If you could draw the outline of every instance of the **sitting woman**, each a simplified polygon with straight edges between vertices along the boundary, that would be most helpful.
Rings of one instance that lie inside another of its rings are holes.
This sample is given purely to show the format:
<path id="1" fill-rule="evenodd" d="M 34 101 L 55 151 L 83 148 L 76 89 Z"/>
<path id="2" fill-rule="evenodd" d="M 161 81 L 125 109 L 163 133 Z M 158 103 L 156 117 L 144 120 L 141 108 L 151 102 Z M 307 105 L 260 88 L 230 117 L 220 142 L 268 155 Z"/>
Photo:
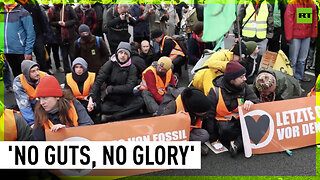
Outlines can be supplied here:
<path id="1" fill-rule="evenodd" d="M 83 58 L 79 57 L 73 61 L 72 66 L 71 73 L 66 74 L 66 78 L 65 89 L 70 89 L 75 98 L 85 107 L 86 110 L 88 103 L 88 96 L 95 79 L 95 73 L 89 72 L 87 70 L 88 64 Z M 101 103 L 97 103 L 94 111 L 88 112 L 88 113 L 91 118 L 95 123 L 95 124 L 99 123 L 98 117 L 95 116 L 99 113 L 99 104 Z"/>
<path id="2" fill-rule="evenodd" d="M 49 129 L 54 132 L 55 132 L 62 128 L 78 126 L 92 125 L 93 123 L 86 110 L 81 104 L 78 100 L 72 98 L 70 91 L 62 91 L 62 90 L 57 80 L 52 76 L 47 76 L 41 79 L 36 90 L 36 96 L 39 100 L 35 106 L 35 126 L 33 130 L 33 136 L 35 141 L 42 141 L 46 140 L 45 135 L 45 129 Z"/>

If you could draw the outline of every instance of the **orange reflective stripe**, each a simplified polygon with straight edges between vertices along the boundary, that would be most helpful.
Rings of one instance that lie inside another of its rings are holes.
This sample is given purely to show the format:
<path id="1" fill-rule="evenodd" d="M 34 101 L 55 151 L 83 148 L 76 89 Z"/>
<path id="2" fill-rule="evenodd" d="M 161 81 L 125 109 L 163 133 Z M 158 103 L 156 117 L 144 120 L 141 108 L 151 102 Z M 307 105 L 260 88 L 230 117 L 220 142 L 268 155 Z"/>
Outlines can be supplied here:
<path id="1" fill-rule="evenodd" d="M 68 112 L 68 116 L 69 116 L 73 123 L 73 126 L 78 126 L 78 116 L 75 108 L 73 104 L 72 100 L 69 101 L 70 105 L 70 108 Z M 51 129 L 53 126 L 53 124 L 48 118 L 47 123 L 46 121 L 43 125 L 44 129 Z M 67 127 L 69 127 L 68 125 Z"/>
<path id="2" fill-rule="evenodd" d="M 26 91 L 29 96 L 29 100 L 32 100 L 36 98 L 36 92 L 34 88 L 28 83 L 23 74 L 20 74 L 20 80 L 23 87 Z M 46 75 L 46 73 L 41 71 L 40 72 L 40 79 Z"/>
<path id="3" fill-rule="evenodd" d="M 5 117 L 1 117 L 1 119 L 4 118 L 4 141 L 13 141 L 17 140 L 17 132 L 16 121 L 14 115 L 15 110 L 5 109 L 3 115 L 1 115 Z"/>
<path id="4" fill-rule="evenodd" d="M 79 88 L 77 82 L 76 83 L 72 77 L 72 73 L 68 73 L 66 76 L 66 81 L 76 99 L 80 99 L 83 100 L 89 95 L 90 89 L 94 82 L 95 78 L 95 73 L 88 72 L 88 77 L 84 83 L 83 92 L 83 94 L 80 93 Z"/>
<path id="5" fill-rule="evenodd" d="M 218 101 L 216 109 L 216 119 L 222 121 L 227 121 L 232 119 L 232 117 L 235 117 L 237 119 L 239 118 L 238 109 L 238 108 L 230 112 L 227 108 L 224 102 L 223 97 L 221 92 L 221 88 L 217 88 L 219 89 L 218 92 L 216 92 L 215 86 L 213 86 L 214 92 L 219 94 L 218 99 Z"/>
<path id="6" fill-rule="evenodd" d="M 168 57 L 173 61 L 175 59 L 179 56 L 185 56 L 185 55 L 182 50 L 182 49 L 176 41 L 169 36 L 165 35 L 167 36 L 164 36 L 160 49 L 160 53 L 162 53 L 164 45 L 166 39 L 168 38 L 172 39 L 175 44 L 175 46 L 170 53 Z"/>
<path id="7" fill-rule="evenodd" d="M 142 82 L 139 84 L 141 85 L 140 90 L 148 90 L 147 85 L 145 78 L 145 75 L 147 71 L 151 70 L 153 73 L 155 77 L 156 81 L 156 86 L 158 90 L 158 93 L 161 95 L 165 94 L 167 91 L 166 92 L 166 87 L 168 87 L 170 81 L 172 76 L 172 71 L 171 69 L 167 71 L 166 76 L 166 81 L 164 84 L 161 78 L 157 75 L 156 68 L 153 66 L 149 66 L 148 68 L 143 71 L 142 76 Z"/>
<path id="8" fill-rule="evenodd" d="M 185 111 L 182 101 L 181 97 L 181 93 L 176 99 L 175 103 L 176 101 L 176 113 L 180 112 L 181 111 Z"/>

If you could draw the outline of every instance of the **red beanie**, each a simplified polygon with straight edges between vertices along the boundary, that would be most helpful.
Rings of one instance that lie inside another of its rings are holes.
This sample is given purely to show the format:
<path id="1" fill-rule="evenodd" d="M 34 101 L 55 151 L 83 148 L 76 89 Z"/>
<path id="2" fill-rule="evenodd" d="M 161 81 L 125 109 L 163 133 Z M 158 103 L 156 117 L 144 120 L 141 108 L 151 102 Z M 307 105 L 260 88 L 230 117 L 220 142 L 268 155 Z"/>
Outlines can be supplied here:
<path id="1" fill-rule="evenodd" d="M 62 90 L 59 84 L 59 83 L 54 76 L 46 76 L 42 78 L 41 78 L 39 83 L 36 89 L 36 97 L 60 97 L 64 94 L 62 94 Z"/>
<path id="2" fill-rule="evenodd" d="M 226 68 L 224 74 L 224 79 L 228 81 L 233 80 L 241 76 L 246 73 L 246 69 L 237 61 L 234 61 L 234 60 L 227 63 Z"/>

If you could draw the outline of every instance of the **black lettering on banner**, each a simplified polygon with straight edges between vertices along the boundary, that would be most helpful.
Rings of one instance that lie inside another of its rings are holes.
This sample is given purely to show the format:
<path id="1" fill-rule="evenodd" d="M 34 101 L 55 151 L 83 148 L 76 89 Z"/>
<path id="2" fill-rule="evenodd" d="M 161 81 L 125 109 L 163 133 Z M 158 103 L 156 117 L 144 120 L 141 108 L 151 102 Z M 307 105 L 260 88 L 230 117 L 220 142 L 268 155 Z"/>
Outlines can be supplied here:
<path id="1" fill-rule="evenodd" d="M 66 146 L 60 147 L 62 146 L 58 146 L 57 149 L 58 149 L 57 152 L 57 162 L 61 165 L 65 165 L 68 161 L 68 147 Z M 64 149 L 62 152 L 62 148 Z"/>
<path id="2" fill-rule="evenodd" d="M 137 150 L 143 151 L 143 148 L 142 147 L 138 145 L 139 146 L 135 146 L 133 150 L 133 160 L 136 165 L 141 165 L 143 162 L 143 155 L 142 154 L 138 154 L 137 156 Z M 139 157 L 139 160 L 136 158 Z"/>
<path id="3" fill-rule="evenodd" d="M 38 148 L 35 146 L 33 145 L 29 147 L 28 150 L 28 160 L 29 164 L 33 165 L 37 164 L 39 155 L 38 154 Z M 32 161 L 32 159 L 30 158 L 34 157 L 34 161 Z M 32 149 L 33 151 L 35 153 L 32 153 Z"/>
<path id="4" fill-rule="evenodd" d="M 80 161 L 80 162 L 82 165 L 86 165 L 90 163 L 90 156 L 85 152 L 83 151 L 90 151 L 90 148 L 87 146 L 82 146 L 80 149 L 80 154 L 85 157 L 86 157 L 86 161 L 85 162 L 82 158 Z"/>
<path id="5" fill-rule="evenodd" d="M 123 146 L 121 145 L 117 147 L 116 154 L 116 160 L 119 165 L 124 165 L 126 162 L 126 148 Z M 120 156 L 120 151 L 122 151 L 122 153 Z M 121 162 L 120 157 L 122 157 L 122 161 Z"/>
<path id="6" fill-rule="evenodd" d="M 108 160 L 110 164 L 110 165 L 114 165 L 114 146 L 110 146 L 111 153 L 110 151 L 109 153 L 109 148 L 105 146 L 103 146 L 103 165 L 107 165 L 107 158 Z"/>
<path id="7" fill-rule="evenodd" d="M 50 145 L 46 147 L 45 152 L 45 162 L 49 165 L 51 165 L 55 163 L 55 155 L 53 154 L 49 154 L 49 150 L 54 151 L 55 151 L 55 148 L 52 146 Z M 49 161 L 49 157 L 50 155 L 50 159 Z"/>
<path id="8" fill-rule="evenodd" d="M 156 152 L 155 158 L 155 162 L 159 165 L 160 165 L 164 164 L 166 156 L 165 155 L 165 148 L 162 146 L 157 146 L 155 149 L 155 154 Z M 162 157 L 161 161 L 160 158 L 160 157 Z M 160 150 L 161 152 L 161 153 L 159 152 Z"/>
<path id="9" fill-rule="evenodd" d="M 179 146 L 180 152 L 181 152 L 182 160 L 182 165 L 185 165 L 186 156 L 188 151 L 189 146 L 185 146 L 184 150 L 183 147 L 184 146 Z"/>
<path id="10" fill-rule="evenodd" d="M 18 160 L 20 159 L 20 160 L 23 166 L 24 164 L 25 166 L 25 158 L 26 160 L 25 153 L 25 146 L 22 146 L 22 152 L 21 152 L 19 147 L 17 146 L 15 146 L 15 165 L 18 165 L 19 164 Z"/>
<path id="11" fill-rule="evenodd" d="M 178 151 L 176 146 L 168 146 L 168 165 L 171 165 L 171 161 L 173 160 L 175 165 L 178 165 L 177 159 L 176 158 Z"/>
<path id="12" fill-rule="evenodd" d="M 149 146 L 146 146 L 146 165 L 154 165 L 154 162 L 151 162 L 149 158 L 150 158 L 149 154 L 150 150 L 149 152 Z"/>
<path id="13" fill-rule="evenodd" d="M 80 146 L 69 146 L 70 149 L 72 149 L 72 165 L 75 165 L 76 164 L 75 159 L 76 161 L 76 156 L 75 158 L 76 154 L 76 149 L 80 148 L 78 147 Z"/>

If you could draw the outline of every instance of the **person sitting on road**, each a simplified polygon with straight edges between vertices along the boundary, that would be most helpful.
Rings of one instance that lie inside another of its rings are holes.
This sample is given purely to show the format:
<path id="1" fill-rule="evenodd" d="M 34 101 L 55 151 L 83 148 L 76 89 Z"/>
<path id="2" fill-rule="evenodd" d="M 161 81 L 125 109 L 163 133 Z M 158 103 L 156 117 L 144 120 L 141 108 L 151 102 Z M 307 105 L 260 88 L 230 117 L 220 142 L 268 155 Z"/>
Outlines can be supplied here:
<path id="1" fill-rule="evenodd" d="M 88 112 L 92 111 L 94 108 L 94 103 L 97 103 L 101 98 L 99 94 L 100 89 L 102 84 L 105 83 L 106 87 L 103 100 L 101 106 L 101 121 L 104 122 L 118 121 L 129 116 L 139 110 L 143 107 L 143 101 L 141 97 L 133 95 L 133 89 L 137 84 L 137 68 L 133 65 L 130 57 L 131 53 L 131 47 L 129 43 L 125 42 L 121 42 L 116 50 L 116 54 L 115 54 L 102 66 L 90 91 L 89 95 Z"/>
<path id="2" fill-rule="evenodd" d="M 218 77 L 213 81 L 211 89 L 207 96 L 211 104 L 211 108 L 208 112 L 208 120 L 204 128 L 208 131 L 210 135 L 210 139 L 209 139 L 213 146 L 218 139 L 225 147 L 229 149 L 232 157 L 235 157 L 239 151 L 243 150 L 243 144 L 240 123 L 238 110 L 238 106 L 242 104 L 244 109 L 248 111 L 254 103 L 259 103 L 260 101 L 253 91 L 246 83 L 246 79 L 245 75 L 247 70 L 237 61 L 230 61 L 227 65 L 226 69 L 223 76 Z"/>
<path id="3" fill-rule="evenodd" d="M 36 90 L 36 97 L 40 99 L 35 106 L 35 125 L 33 131 L 33 137 L 35 141 L 45 141 L 45 129 L 49 129 L 53 132 L 55 132 L 62 128 L 80 126 L 92 125 L 94 123 L 89 116 L 85 109 L 79 101 L 73 98 L 69 90 L 62 91 L 59 83 L 54 76 L 46 76 L 41 79 L 38 86 Z"/>
<path id="4" fill-rule="evenodd" d="M 276 70 L 261 70 L 258 74 L 253 85 L 254 91 L 258 97 L 259 97 L 262 102 L 267 102 L 281 100 L 291 99 L 301 97 L 302 91 L 301 87 L 299 83 L 296 79 L 289 75 Z"/>
<path id="5" fill-rule="evenodd" d="M 31 60 L 24 60 L 21 64 L 21 68 L 22 74 L 16 76 L 13 82 L 13 88 L 17 104 L 22 115 L 22 116 L 31 127 L 34 123 L 34 105 L 37 103 L 35 90 L 38 85 L 40 79 L 47 75 L 45 72 L 40 71 L 40 65 L 35 62 Z"/>
<path id="6" fill-rule="evenodd" d="M 141 96 L 142 96 L 148 112 L 151 114 L 156 115 L 156 111 L 158 110 L 159 106 L 163 99 L 164 94 L 167 92 L 167 87 L 168 89 L 169 84 L 175 86 L 175 81 L 171 67 L 172 65 L 171 59 L 165 56 L 160 58 L 156 63 L 156 61 L 150 66 L 142 73 L 142 80 L 140 89 L 141 91 Z"/>
<path id="7" fill-rule="evenodd" d="M 65 89 L 70 89 L 75 98 L 85 107 L 86 110 L 88 103 L 88 98 L 90 90 L 94 82 L 95 78 L 95 73 L 91 72 L 88 72 L 87 68 L 88 66 L 87 62 L 83 59 L 83 58 L 79 57 L 74 60 L 72 64 L 71 73 L 66 74 L 66 78 Z M 96 116 L 99 111 L 100 107 L 96 107 L 94 111 L 88 112 L 91 118 L 95 123 L 99 123 L 99 122 Z"/>

